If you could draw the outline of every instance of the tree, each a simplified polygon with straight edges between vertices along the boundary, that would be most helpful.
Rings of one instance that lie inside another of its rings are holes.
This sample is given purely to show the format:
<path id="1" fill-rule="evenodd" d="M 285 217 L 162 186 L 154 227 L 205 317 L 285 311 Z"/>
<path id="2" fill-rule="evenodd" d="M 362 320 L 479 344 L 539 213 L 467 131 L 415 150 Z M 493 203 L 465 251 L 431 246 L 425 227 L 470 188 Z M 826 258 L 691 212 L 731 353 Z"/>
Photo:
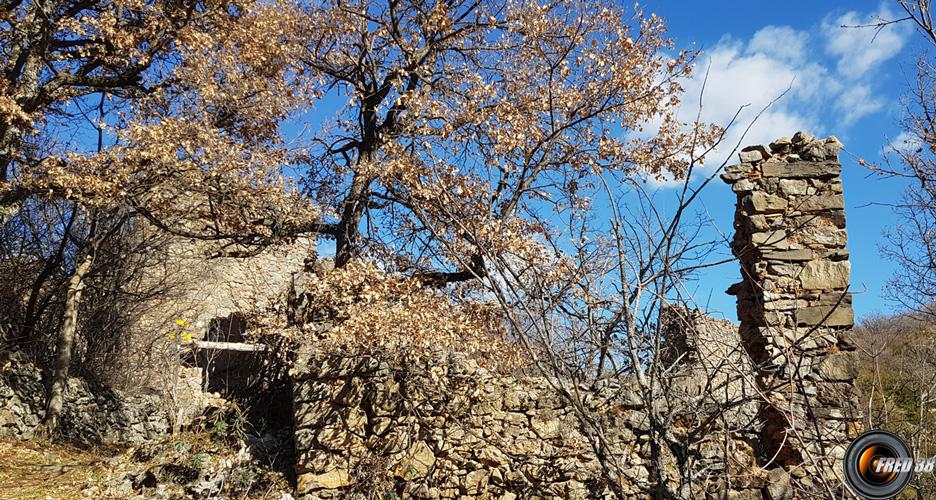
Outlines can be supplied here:
<path id="1" fill-rule="evenodd" d="M 872 168 L 882 175 L 907 179 L 909 184 L 901 200 L 894 205 L 899 220 L 888 232 L 882 251 L 884 257 L 898 264 L 898 269 L 888 285 L 889 295 L 900 305 L 922 315 L 931 315 L 933 310 L 930 306 L 936 296 L 936 192 L 936 110 L 933 106 L 936 101 L 936 71 L 931 54 L 924 51 L 919 54 L 916 64 L 916 74 L 903 97 L 904 117 L 901 123 L 902 133 L 899 140 L 888 147 L 884 166 Z M 936 26 L 933 22 L 931 6 L 929 0 L 896 0 L 906 15 L 901 18 L 881 21 L 870 26 L 881 30 L 894 23 L 907 22 L 915 25 L 919 34 L 932 48 L 936 48 Z"/>
<path id="2" fill-rule="evenodd" d="M 931 456 L 936 445 L 932 437 L 936 422 L 934 418 L 934 403 L 936 371 L 936 341 L 930 315 L 920 317 L 916 314 L 900 314 L 892 316 L 875 316 L 862 321 L 858 328 L 859 351 L 863 358 L 860 374 L 857 382 L 867 400 L 867 423 L 869 428 L 886 428 L 901 435 L 911 446 L 915 453 L 921 456 Z M 911 487 L 916 490 L 916 498 L 925 498 L 925 492 L 933 490 L 933 476 L 926 474 L 915 475 Z"/>
<path id="3" fill-rule="evenodd" d="M 288 38 L 297 30 L 298 10 L 287 4 L 208 2 L 77 2 L 8 2 L 2 6 L 0 54 L 8 68 L 0 84 L 0 153 L 0 203 L 5 209 L 4 223 L 12 220 L 27 201 L 72 205 L 60 242 L 52 260 L 73 259 L 58 339 L 46 423 L 50 431 L 56 427 L 75 340 L 82 294 L 100 248 L 124 226 L 142 219 L 169 233 L 218 242 L 218 254 L 255 253 L 270 243 L 292 236 L 296 226 L 314 221 L 317 211 L 290 186 L 281 171 L 291 156 L 277 128 L 280 121 L 303 104 L 302 81 L 292 65 L 301 46 Z M 96 134 L 96 148 L 78 140 L 62 140 L 82 133 L 74 120 L 89 117 L 85 110 L 92 96 L 100 102 L 92 127 Z M 50 273 L 40 273 L 32 290 L 40 290 Z M 68 112 L 70 104 L 78 108 L 78 114 Z M 105 102 L 114 102 L 105 114 Z"/>
<path id="4" fill-rule="evenodd" d="M 53 117 L 66 113 L 65 106 L 71 101 L 91 94 L 106 92 L 110 95 L 131 99 L 146 92 L 145 71 L 166 58 L 177 38 L 190 22 L 195 12 L 196 2 L 154 2 L 150 3 L 85 1 L 59 2 L 9 1 L 0 5 L 0 59 L 5 69 L 0 85 L 0 179 L 3 189 L 2 204 L 7 213 L 4 221 L 30 193 L 16 181 L 45 159 L 48 149 L 39 147 L 45 137 L 37 137 Z"/>
<path id="5" fill-rule="evenodd" d="M 416 283 L 437 289 L 455 304 L 469 306 L 474 299 L 499 305 L 506 337 L 523 347 L 523 355 L 577 410 L 611 486 L 625 476 L 620 460 L 611 453 L 593 412 L 585 409 L 577 389 L 635 375 L 649 409 L 665 396 L 660 382 L 672 368 L 660 358 L 664 330 L 660 318 L 667 303 L 689 303 L 684 281 L 714 244 L 697 241 L 684 218 L 702 188 L 689 183 L 693 173 L 722 138 L 721 128 L 676 119 L 682 91 L 680 80 L 690 75 L 695 53 L 672 51 L 662 20 L 653 15 L 574 0 L 539 5 L 522 2 L 328 2 L 305 7 L 310 20 L 305 66 L 325 97 L 348 99 L 311 146 L 303 188 L 323 207 L 324 220 L 316 229 L 336 242 L 335 270 L 312 279 L 305 289 L 320 322 L 338 323 L 333 334 L 360 337 L 351 347 L 368 350 L 374 345 L 413 347 L 463 345 L 475 354 L 512 362 L 516 352 L 484 339 L 485 332 L 499 340 L 502 333 L 474 309 L 441 308 L 435 293 L 410 289 Z M 686 446 L 670 428 L 678 412 L 658 412 L 653 419 L 656 473 L 647 489 L 685 495 L 692 487 L 693 468 L 687 455 L 680 464 L 680 478 L 668 477 L 668 465 Z M 666 215 L 640 181 L 650 177 L 684 180 L 673 214 Z M 401 327 L 394 318 L 419 316 L 408 307 L 428 303 L 432 328 Z M 292 318 L 299 325 L 316 322 L 315 313 Z M 379 268 L 361 268 L 356 261 L 377 260 Z M 403 282 L 390 286 L 384 274 L 393 274 Z"/>
<path id="6" fill-rule="evenodd" d="M 325 95 L 348 99 L 311 147 L 304 187 L 322 207 L 327 219 L 316 229 L 336 240 L 336 264 L 341 268 L 357 255 L 385 255 L 397 269 L 437 284 L 470 280 L 485 276 L 483 252 L 532 252 L 531 241 L 549 236 L 542 213 L 579 202 L 578 190 L 596 171 L 613 170 L 661 176 L 683 173 L 693 133 L 701 146 L 711 137 L 712 130 L 687 130 L 673 116 L 681 89 L 678 80 L 689 73 L 693 54 L 685 52 L 664 56 L 670 46 L 661 19 L 637 11 L 630 19 L 622 10 L 587 1 L 561 1 L 540 6 L 523 2 L 423 1 L 392 1 L 384 2 L 327 2 L 308 6 L 307 52 L 302 61 Z"/>

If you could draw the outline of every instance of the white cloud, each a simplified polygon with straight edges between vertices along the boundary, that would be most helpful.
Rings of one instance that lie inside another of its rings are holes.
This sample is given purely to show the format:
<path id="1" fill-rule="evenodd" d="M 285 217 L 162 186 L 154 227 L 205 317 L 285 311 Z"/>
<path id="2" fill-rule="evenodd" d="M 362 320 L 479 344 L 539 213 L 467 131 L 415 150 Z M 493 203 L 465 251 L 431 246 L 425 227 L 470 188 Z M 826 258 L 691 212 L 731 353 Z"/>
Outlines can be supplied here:
<path id="1" fill-rule="evenodd" d="M 850 125 L 885 108 L 886 99 L 879 94 L 880 88 L 874 71 L 901 51 L 912 31 L 908 22 L 889 26 L 875 35 L 874 28 L 839 28 L 841 24 L 854 25 L 896 18 L 895 14 L 882 5 L 875 13 L 848 12 L 837 17 L 829 17 L 812 33 L 787 26 L 768 25 L 759 30 L 748 40 L 734 39 L 727 35 L 699 58 L 693 77 L 684 84 L 685 92 L 678 117 L 687 124 L 694 121 L 698 112 L 699 95 L 705 85 L 701 118 L 703 122 L 727 125 L 742 106 L 746 105 L 729 130 L 718 151 L 709 158 L 707 171 L 725 160 L 733 164 L 737 158 L 725 158 L 731 148 L 755 144 L 766 144 L 779 137 L 788 136 L 801 129 L 820 135 L 832 133 L 843 136 Z M 665 180 L 653 182 L 658 186 L 669 186 L 677 183 Z M 825 52 L 815 47 L 825 41 Z M 767 108 L 752 125 L 756 115 Z"/>
<path id="2" fill-rule="evenodd" d="M 854 122 L 863 117 L 879 110 L 885 105 L 882 99 L 874 96 L 869 86 L 865 84 L 857 84 L 845 89 L 838 97 L 835 103 L 835 108 L 840 114 L 842 125 L 849 125 Z"/>
<path id="3" fill-rule="evenodd" d="M 924 145 L 918 136 L 906 131 L 902 131 L 892 140 L 884 152 L 894 151 L 904 153 L 910 153 Z"/>
<path id="4" fill-rule="evenodd" d="M 806 55 L 806 48 L 808 40 L 808 34 L 794 29 L 788 26 L 767 26 L 757 31 L 748 44 L 746 52 L 754 54 L 763 54 L 778 59 L 793 63 L 800 63 Z"/>
<path id="5" fill-rule="evenodd" d="M 877 11 L 871 14 L 862 14 L 851 11 L 832 19 L 827 19 L 823 22 L 822 30 L 827 42 L 826 51 L 837 59 L 837 70 L 840 75 L 854 78 L 863 76 L 900 52 L 914 30 L 911 23 L 903 22 L 889 25 L 880 30 L 873 27 L 854 28 L 842 26 L 858 26 L 878 23 L 884 20 L 893 20 L 899 18 L 897 14 L 882 4 Z"/>
<path id="6" fill-rule="evenodd" d="M 699 60 L 694 77 L 685 84 L 685 102 L 679 113 L 680 120 L 691 122 L 698 111 L 698 97 L 704 87 L 702 121 L 726 126 L 740 109 L 741 111 L 719 149 L 720 153 L 711 158 L 709 165 L 718 165 L 725 159 L 725 155 L 737 145 L 766 144 L 781 136 L 789 136 L 798 130 L 809 130 L 819 133 L 820 116 L 816 109 L 802 104 L 819 99 L 828 89 L 840 87 L 824 67 L 808 62 L 807 34 L 788 27 L 769 26 L 757 32 L 748 43 L 728 39 L 724 39 Z"/>

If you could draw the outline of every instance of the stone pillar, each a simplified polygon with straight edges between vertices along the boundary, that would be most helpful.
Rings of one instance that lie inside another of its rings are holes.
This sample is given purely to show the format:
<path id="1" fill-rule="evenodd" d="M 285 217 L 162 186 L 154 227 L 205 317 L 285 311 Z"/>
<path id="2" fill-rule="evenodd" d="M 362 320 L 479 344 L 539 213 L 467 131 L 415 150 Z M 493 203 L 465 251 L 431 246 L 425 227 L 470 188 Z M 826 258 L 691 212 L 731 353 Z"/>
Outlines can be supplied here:
<path id="1" fill-rule="evenodd" d="M 781 138 L 766 147 L 760 145 L 744 148 L 740 154 L 741 164 L 727 167 L 722 177 L 737 195 L 732 252 L 739 259 L 743 281 L 732 286 L 728 292 L 737 296 L 742 343 L 753 360 L 758 384 L 763 392 L 761 414 L 763 425 L 761 459 L 783 467 L 808 488 L 821 477 L 836 482 L 848 441 L 858 431 L 858 404 L 853 382 L 857 374 L 854 347 L 849 340 L 854 321 L 849 288 L 849 267 L 843 193 L 838 155 L 841 144 L 836 138 L 814 140 L 811 135 L 800 131 L 791 138 Z"/>

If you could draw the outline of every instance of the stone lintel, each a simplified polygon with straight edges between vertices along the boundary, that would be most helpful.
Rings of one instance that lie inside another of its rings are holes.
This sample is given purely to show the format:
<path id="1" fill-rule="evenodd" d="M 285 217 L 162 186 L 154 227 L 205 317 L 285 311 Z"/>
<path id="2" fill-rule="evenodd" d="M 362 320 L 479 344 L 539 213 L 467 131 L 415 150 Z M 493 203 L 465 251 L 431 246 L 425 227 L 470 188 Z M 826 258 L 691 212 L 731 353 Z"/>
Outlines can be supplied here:
<path id="1" fill-rule="evenodd" d="M 837 162 L 822 162 L 799 161 L 795 162 L 766 162 L 761 165 L 761 169 L 763 177 L 804 178 L 827 178 L 839 175 L 841 171 L 841 165 Z"/>

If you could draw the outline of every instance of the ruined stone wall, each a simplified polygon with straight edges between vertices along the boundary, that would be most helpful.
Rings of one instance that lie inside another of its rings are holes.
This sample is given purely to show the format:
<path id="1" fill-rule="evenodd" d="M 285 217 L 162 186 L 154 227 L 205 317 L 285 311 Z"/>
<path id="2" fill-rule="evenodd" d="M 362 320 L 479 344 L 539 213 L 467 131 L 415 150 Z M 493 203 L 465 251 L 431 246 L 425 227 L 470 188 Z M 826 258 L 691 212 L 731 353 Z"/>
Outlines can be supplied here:
<path id="1" fill-rule="evenodd" d="M 608 494 L 599 466 L 570 409 L 543 378 L 518 379 L 494 375 L 462 356 L 438 354 L 434 357 L 413 360 L 411 366 L 395 369 L 373 358 L 329 358 L 298 383 L 295 395 L 299 493 L 310 493 L 320 498 L 347 498 L 350 493 L 401 493 L 408 498 L 455 498 L 463 495 L 496 498 L 532 497 L 593 498 Z M 605 394 L 596 394 L 591 403 L 606 413 L 613 443 L 629 453 L 621 458 L 633 463 L 627 468 L 635 485 L 647 480 L 649 473 L 638 456 L 648 448 L 646 415 L 637 410 L 640 401 L 625 389 L 608 386 Z"/>
<path id="2" fill-rule="evenodd" d="M 201 339 L 214 320 L 225 318 L 237 313 L 267 307 L 287 291 L 294 274 L 301 272 L 307 259 L 315 253 L 315 243 L 313 239 L 301 238 L 292 243 L 272 246 L 255 256 L 245 258 L 227 257 L 210 257 L 222 250 L 217 242 L 202 242 L 174 236 L 161 251 L 166 255 L 165 262 L 159 268 L 150 270 L 143 282 L 167 281 L 172 284 L 172 291 L 166 299 L 155 302 L 147 315 L 139 319 L 137 328 L 162 333 L 180 318 L 191 325 L 192 333 Z"/>
<path id="3" fill-rule="evenodd" d="M 440 355 L 414 360 L 406 369 L 394 368 L 373 358 L 330 358 L 297 384 L 295 395 L 298 462 L 298 492 L 320 498 L 346 498 L 352 493 L 397 493 L 406 498 L 456 498 L 461 496 L 491 498 L 599 498 L 611 495 L 597 459 L 572 410 L 543 377 L 514 378 L 492 374 L 465 357 Z M 635 495 L 647 484 L 650 474 L 643 456 L 649 455 L 649 422 L 633 387 L 610 383 L 589 397 L 589 409 L 602 414 L 609 441 L 625 466 L 625 490 Z"/>
<path id="4" fill-rule="evenodd" d="M 692 497 L 723 497 L 733 490 L 733 498 L 761 498 L 766 488 L 788 488 L 788 484 L 771 484 L 768 474 L 753 467 L 758 417 L 758 406 L 746 353 L 740 347 L 736 325 L 677 308 L 667 315 L 672 348 L 666 354 L 682 361 L 665 388 L 659 387 L 655 409 L 678 414 L 673 433 L 686 442 L 687 462 L 680 466 L 672 456 L 657 462 L 651 460 L 650 416 L 635 379 L 605 380 L 594 386 L 563 386 L 572 394 L 562 398 L 557 391 L 559 381 L 533 376 L 508 376 L 490 372 L 463 355 L 439 352 L 410 359 L 405 366 L 395 366 L 371 357 L 323 357 L 310 359 L 295 380 L 294 405 L 298 492 L 313 498 L 348 498 L 354 493 L 392 493 L 405 498 L 613 498 L 611 482 L 619 484 L 626 498 L 652 498 L 654 463 L 664 463 L 675 491 L 680 491 L 678 467 L 691 468 L 696 482 L 684 490 Z M 597 418 L 616 466 L 610 475 L 605 474 L 595 454 L 594 427 L 584 425 L 577 412 L 583 410 Z"/>
<path id="5" fill-rule="evenodd" d="M 89 384 L 86 380 L 72 376 L 68 381 L 65 402 L 59 430 L 60 436 L 69 442 L 91 445 L 106 443 L 136 443 L 167 434 L 171 428 L 171 416 L 159 396 L 155 394 L 127 394 L 120 391 Z M 46 390 L 41 377 L 41 370 L 21 353 L 11 353 L 6 356 L 0 368 L 0 435 L 17 439 L 31 439 L 35 434 L 45 412 Z"/>
<path id="6" fill-rule="evenodd" d="M 299 239 L 289 244 L 275 245 L 252 257 L 210 257 L 221 251 L 221 243 L 200 241 L 179 237 L 166 237 L 166 242 L 153 250 L 160 253 L 159 265 L 149 266 L 137 285 L 139 290 L 162 289 L 167 291 L 146 301 L 144 314 L 134 318 L 128 330 L 131 337 L 129 352 L 124 357 L 132 360 L 136 369 L 132 374 L 131 387 L 146 387 L 170 395 L 174 393 L 182 376 L 179 344 L 182 331 L 177 321 L 185 322 L 184 333 L 192 339 L 237 342 L 243 341 L 244 323 L 240 315 L 264 310 L 279 301 L 288 290 L 294 274 L 302 272 L 307 259 L 314 254 L 315 242 L 310 239 Z M 201 354 L 200 366 L 210 365 L 205 382 L 206 389 L 225 393 L 228 386 L 241 384 L 245 377 L 238 367 L 250 365 L 251 355 L 214 351 Z M 184 408 L 184 403 L 169 401 L 170 406 Z"/>
<path id="7" fill-rule="evenodd" d="M 737 296 L 740 327 L 674 307 L 664 313 L 663 363 L 676 363 L 652 402 L 643 401 L 633 379 L 574 388 L 584 405 L 601 419 L 597 426 L 608 431 L 609 451 L 625 473 L 615 478 L 629 498 L 654 497 L 653 467 L 663 467 L 669 478 L 693 477 L 691 486 L 671 484 L 669 489 L 691 498 L 780 499 L 841 494 L 840 462 L 849 441 L 858 431 L 858 409 L 853 387 L 856 369 L 850 335 L 853 324 L 843 197 L 837 139 L 816 140 L 803 132 L 765 146 L 746 147 L 740 154 L 742 163 L 727 168 L 722 177 L 738 195 L 733 251 L 740 262 L 743 280 L 728 291 Z M 557 397 L 556 382 L 536 377 L 509 377 L 488 372 L 459 355 L 414 358 L 406 367 L 395 369 L 373 358 L 330 358 L 310 360 L 295 381 L 294 405 L 299 493 L 309 493 L 311 498 L 343 498 L 354 492 L 391 492 L 414 498 L 593 498 L 611 495 L 608 478 L 599 465 L 589 434 L 568 398 Z M 685 442 L 681 458 L 651 460 L 649 415 L 671 415 L 671 437 Z"/>
<path id="8" fill-rule="evenodd" d="M 818 140 L 801 131 L 791 138 L 781 138 L 769 145 L 746 147 L 740 154 L 741 164 L 728 167 L 722 177 L 738 196 L 732 251 L 740 262 L 743 280 L 728 291 L 737 295 L 741 338 L 755 366 L 758 383 L 769 401 L 762 409 L 763 426 L 762 439 L 768 455 L 808 486 L 820 476 L 836 484 L 847 444 L 858 432 L 858 405 L 853 382 L 857 375 L 854 348 L 850 340 L 853 317 L 849 288 L 849 268 L 843 192 L 838 155 L 841 144 L 833 137 Z"/>

